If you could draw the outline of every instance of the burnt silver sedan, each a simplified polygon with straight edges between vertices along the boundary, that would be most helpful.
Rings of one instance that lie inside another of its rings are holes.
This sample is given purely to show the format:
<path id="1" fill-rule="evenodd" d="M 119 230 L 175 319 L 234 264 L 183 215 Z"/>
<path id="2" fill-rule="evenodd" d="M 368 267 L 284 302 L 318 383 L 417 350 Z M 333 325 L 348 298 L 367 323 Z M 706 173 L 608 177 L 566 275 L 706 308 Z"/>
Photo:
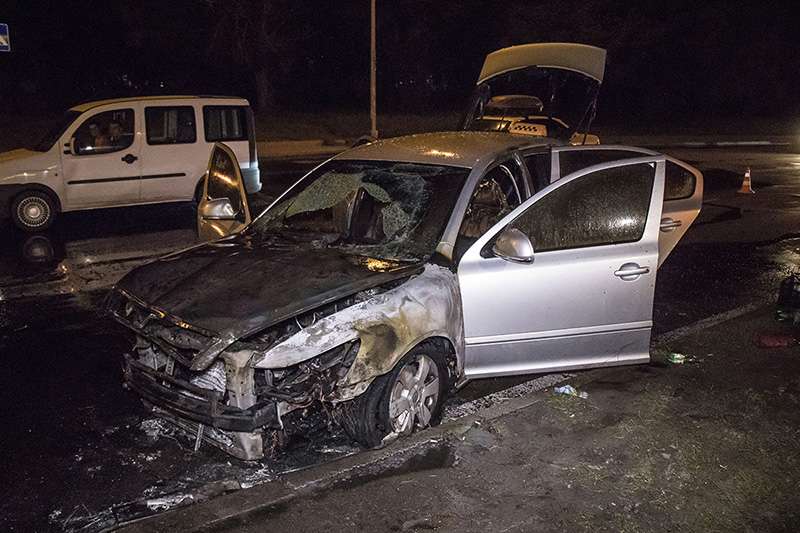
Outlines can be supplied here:
<path id="1" fill-rule="evenodd" d="M 548 139 L 478 131 L 417 135 L 385 140 L 349 150 L 315 168 L 251 221 L 236 158 L 224 144 L 214 146 L 198 212 L 198 231 L 211 241 L 162 258 L 128 273 L 110 293 L 107 309 L 136 335 L 133 350 L 125 356 L 125 379 L 151 409 L 243 460 L 257 459 L 282 436 L 323 424 L 338 424 L 363 445 L 372 446 L 438 422 L 446 395 L 470 379 L 648 362 L 656 271 L 700 211 L 703 175 L 684 163 L 644 149 L 620 146 L 571 146 Z"/>

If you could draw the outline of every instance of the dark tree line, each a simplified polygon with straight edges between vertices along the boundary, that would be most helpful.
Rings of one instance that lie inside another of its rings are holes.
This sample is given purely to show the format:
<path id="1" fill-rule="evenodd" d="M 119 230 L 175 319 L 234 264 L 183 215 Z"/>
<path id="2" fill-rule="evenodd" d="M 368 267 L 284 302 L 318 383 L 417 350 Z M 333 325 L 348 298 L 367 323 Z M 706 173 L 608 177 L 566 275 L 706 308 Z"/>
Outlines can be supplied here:
<path id="1" fill-rule="evenodd" d="M 658 117 L 681 115 L 799 115 L 797 62 L 800 40 L 794 21 L 797 9 L 792 1 L 749 3 L 678 0 L 663 2 L 609 0 L 378 0 L 379 102 L 383 110 L 461 109 L 487 52 L 503 46 L 535 41 L 577 41 L 608 48 L 607 78 L 601 96 L 600 115 Z M 364 107 L 368 90 L 369 0 L 213 0 L 110 2 L 91 0 L 78 4 L 10 0 L 11 8 L 0 8 L 0 20 L 11 23 L 14 54 L 0 55 L 1 106 L 24 98 L 60 106 L 91 98 L 157 92 L 242 93 L 263 108 L 275 107 L 306 110 Z"/>

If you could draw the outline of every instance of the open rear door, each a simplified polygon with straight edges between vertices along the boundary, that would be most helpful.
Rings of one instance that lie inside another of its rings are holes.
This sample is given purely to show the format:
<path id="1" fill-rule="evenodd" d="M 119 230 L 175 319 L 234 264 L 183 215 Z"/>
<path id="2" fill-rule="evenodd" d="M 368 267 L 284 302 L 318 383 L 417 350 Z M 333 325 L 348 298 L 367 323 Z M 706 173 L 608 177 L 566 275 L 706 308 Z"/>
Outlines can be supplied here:
<path id="1" fill-rule="evenodd" d="M 702 207 L 703 195 L 703 175 L 698 169 L 682 161 L 670 156 L 664 156 L 666 160 L 665 167 L 665 180 L 664 201 L 659 236 L 659 266 L 663 263 L 697 217 Z M 592 165 L 613 161 L 641 157 L 645 155 L 658 155 L 658 152 L 644 148 L 616 145 L 603 145 L 599 146 L 561 146 L 552 148 L 551 183 Z"/>
<path id="2" fill-rule="evenodd" d="M 215 143 L 211 153 L 207 171 L 204 177 L 203 192 L 197 210 L 198 237 L 202 240 L 214 240 L 238 232 L 250 223 L 251 219 L 244 184 L 238 162 L 232 150 L 227 146 L 221 143 Z"/>

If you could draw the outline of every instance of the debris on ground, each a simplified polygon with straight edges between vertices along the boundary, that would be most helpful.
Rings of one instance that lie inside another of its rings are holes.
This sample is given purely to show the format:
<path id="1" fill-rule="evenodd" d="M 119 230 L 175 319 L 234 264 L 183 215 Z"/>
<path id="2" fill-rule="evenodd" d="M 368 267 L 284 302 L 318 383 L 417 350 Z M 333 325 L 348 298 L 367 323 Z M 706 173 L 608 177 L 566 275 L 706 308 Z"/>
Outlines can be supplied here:
<path id="1" fill-rule="evenodd" d="M 755 345 L 761 348 L 778 348 L 791 346 L 797 343 L 797 339 L 794 334 L 785 332 L 762 332 L 756 334 L 753 339 Z"/>
<path id="2" fill-rule="evenodd" d="M 403 531 L 407 531 L 419 529 L 426 529 L 431 530 L 436 528 L 429 518 L 420 518 L 406 521 L 402 524 L 401 529 Z"/>
<path id="3" fill-rule="evenodd" d="M 235 480 L 223 480 L 201 484 L 181 490 L 156 496 L 145 497 L 132 501 L 114 505 L 99 512 L 93 513 L 84 505 L 78 506 L 66 519 L 60 520 L 61 510 L 52 512 L 49 516 L 52 523 L 57 523 L 67 532 L 93 533 L 117 528 L 121 525 L 161 512 L 191 504 L 203 502 L 226 493 L 242 489 L 241 484 Z"/>
<path id="4" fill-rule="evenodd" d="M 667 359 L 670 363 L 675 364 L 682 364 L 689 360 L 691 360 L 685 355 L 677 352 L 673 352 L 668 355 Z"/>
<path id="5" fill-rule="evenodd" d="M 572 374 L 563 373 L 559 374 L 548 374 L 490 394 L 461 403 L 458 398 L 452 397 L 444 407 L 444 420 L 453 420 L 476 413 L 480 410 L 502 403 L 508 400 L 524 396 L 550 387 L 571 377 Z"/>
<path id="6" fill-rule="evenodd" d="M 571 385 L 566 385 L 562 386 L 554 387 L 553 392 L 558 395 L 564 395 L 578 397 L 584 399 L 588 398 L 588 393 L 584 391 L 578 391 Z"/>

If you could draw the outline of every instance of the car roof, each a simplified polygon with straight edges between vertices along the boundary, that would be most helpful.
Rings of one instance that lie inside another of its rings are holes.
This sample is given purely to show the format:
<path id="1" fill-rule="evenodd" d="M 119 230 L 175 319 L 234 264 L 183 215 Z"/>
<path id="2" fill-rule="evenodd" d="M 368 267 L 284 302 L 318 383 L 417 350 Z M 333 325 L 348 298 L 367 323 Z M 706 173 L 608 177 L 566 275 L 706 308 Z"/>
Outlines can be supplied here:
<path id="1" fill-rule="evenodd" d="M 335 159 L 397 161 L 444 165 L 471 168 L 484 159 L 506 152 L 522 148 L 560 144 L 560 142 L 549 138 L 522 136 L 505 133 L 465 131 L 453 131 L 410 135 L 380 140 L 353 148 L 337 156 Z"/>
<path id="2" fill-rule="evenodd" d="M 233 96 L 207 95 L 158 95 L 156 96 L 147 96 L 129 97 L 92 101 L 79 104 L 70 108 L 70 110 L 81 112 L 89 110 L 102 105 L 131 102 L 148 101 L 171 100 L 204 99 L 219 99 L 234 100 L 248 105 L 248 101 L 244 98 Z"/>

